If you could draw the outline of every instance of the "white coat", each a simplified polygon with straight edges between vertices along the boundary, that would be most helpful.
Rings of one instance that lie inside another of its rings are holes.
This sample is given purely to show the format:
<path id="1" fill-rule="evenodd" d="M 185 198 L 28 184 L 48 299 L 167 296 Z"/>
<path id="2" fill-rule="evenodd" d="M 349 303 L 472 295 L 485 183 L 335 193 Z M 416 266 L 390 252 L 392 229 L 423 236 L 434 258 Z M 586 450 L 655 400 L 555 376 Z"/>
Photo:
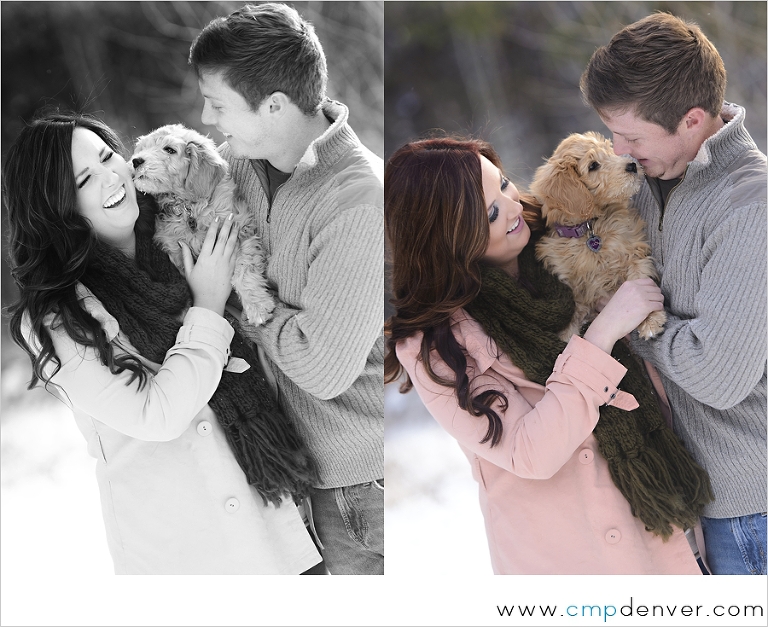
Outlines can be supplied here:
<path id="1" fill-rule="evenodd" d="M 299 574 L 321 560 L 295 504 L 289 498 L 279 506 L 265 505 L 256 490 L 249 485 L 231 451 L 213 410 L 207 404 L 217 387 L 229 357 L 229 347 L 234 331 L 224 318 L 208 310 L 192 306 L 186 314 L 174 345 L 168 352 L 162 365 L 141 360 L 155 371 L 141 391 L 136 380 L 128 387 L 129 371 L 115 375 L 99 362 L 94 350 L 75 343 L 62 329 L 48 329 L 62 365 L 49 386 L 72 408 L 77 426 L 85 437 L 89 454 L 94 457 L 108 544 L 117 574 Z M 78 286 L 82 306 L 101 323 L 109 340 L 120 349 L 138 355 L 114 319 L 85 287 Z"/>

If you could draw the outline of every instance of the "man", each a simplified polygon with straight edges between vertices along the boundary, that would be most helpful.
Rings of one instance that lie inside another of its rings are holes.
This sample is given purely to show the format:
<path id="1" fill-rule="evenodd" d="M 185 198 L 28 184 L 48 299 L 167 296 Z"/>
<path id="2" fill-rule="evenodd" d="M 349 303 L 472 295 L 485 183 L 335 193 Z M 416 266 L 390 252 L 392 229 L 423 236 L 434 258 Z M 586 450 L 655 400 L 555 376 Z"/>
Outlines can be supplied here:
<path id="1" fill-rule="evenodd" d="M 594 53 L 580 81 L 583 96 L 613 134 L 614 152 L 634 156 L 645 170 L 646 181 L 634 201 L 644 220 L 660 275 L 668 316 L 664 333 L 647 343 L 633 335 L 633 349 L 658 369 L 673 410 L 675 430 L 710 477 L 716 500 L 707 506 L 701 522 L 708 564 L 714 574 L 766 574 L 766 157 L 758 149 L 744 126 L 745 108 L 725 101 L 726 71 L 717 50 L 696 25 L 659 12 L 624 28 Z"/>
<path id="2" fill-rule="evenodd" d="M 275 376 L 281 405 L 296 420 L 320 466 L 320 483 L 311 495 L 312 512 L 325 563 L 332 574 L 383 574 L 383 288 L 383 161 L 364 147 L 348 124 L 348 108 L 325 97 L 327 75 L 325 55 L 312 26 L 291 8 L 280 3 L 245 7 L 207 25 L 192 44 L 190 56 L 205 102 L 201 122 L 216 127 L 228 140 L 220 149 L 241 192 L 259 219 L 263 246 L 268 259 L 267 277 L 278 300 L 271 320 L 259 327 L 245 325 L 246 334 L 262 349 Z"/>

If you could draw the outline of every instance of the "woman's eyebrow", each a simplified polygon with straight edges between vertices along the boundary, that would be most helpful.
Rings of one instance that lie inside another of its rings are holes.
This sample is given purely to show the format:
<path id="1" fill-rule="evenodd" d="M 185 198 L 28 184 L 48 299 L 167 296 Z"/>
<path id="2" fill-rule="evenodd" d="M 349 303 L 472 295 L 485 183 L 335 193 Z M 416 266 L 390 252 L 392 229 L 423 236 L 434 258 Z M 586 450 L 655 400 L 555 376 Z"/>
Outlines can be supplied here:
<path id="1" fill-rule="evenodd" d="M 76 179 L 80 177 L 83 174 L 89 169 L 89 166 L 85 168 L 79 173 L 75 176 Z M 99 158 L 103 158 L 102 157 L 107 148 L 105 145 L 99 152 Z"/>

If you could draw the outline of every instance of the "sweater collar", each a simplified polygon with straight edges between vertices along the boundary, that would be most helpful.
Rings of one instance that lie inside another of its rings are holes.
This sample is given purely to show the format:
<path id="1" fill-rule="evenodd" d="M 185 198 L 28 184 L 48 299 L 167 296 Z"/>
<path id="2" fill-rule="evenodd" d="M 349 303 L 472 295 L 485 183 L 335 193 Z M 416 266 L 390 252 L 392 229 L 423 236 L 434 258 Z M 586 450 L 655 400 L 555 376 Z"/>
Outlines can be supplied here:
<path id="1" fill-rule="evenodd" d="M 348 124 L 349 111 L 347 107 L 340 102 L 327 99 L 322 106 L 323 113 L 332 123 L 324 133 L 310 143 L 296 167 L 296 172 L 303 172 L 334 163 L 352 146 L 357 143 L 357 138 Z"/>
<path id="2" fill-rule="evenodd" d="M 757 148 L 754 142 L 744 126 L 744 122 L 746 113 L 744 108 L 734 103 L 725 102 L 720 114 L 725 123 L 716 133 L 705 140 L 694 159 L 689 165 L 689 174 L 709 168 L 720 170 L 727 168 L 746 150 Z"/>

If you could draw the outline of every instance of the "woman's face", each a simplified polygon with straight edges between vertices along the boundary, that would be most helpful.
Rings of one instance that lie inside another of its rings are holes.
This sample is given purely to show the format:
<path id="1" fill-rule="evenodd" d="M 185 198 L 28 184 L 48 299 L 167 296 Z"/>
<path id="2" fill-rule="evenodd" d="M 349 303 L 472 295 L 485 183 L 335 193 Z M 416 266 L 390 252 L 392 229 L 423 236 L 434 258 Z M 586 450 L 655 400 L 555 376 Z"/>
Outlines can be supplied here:
<path id="1" fill-rule="evenodd" d="M 94 231 L 101 240 L 123 250 L 132 250 L 134 241 L 133 228 L 139 214 L 135 190 L 128 165 L 121 156 L 116 153 L 95 133 L 85 128 L 77 127 L 73 130 L 72 145 L 72 157 L 76 186 L 77 207 L 80 214 L 90 222 Z"/>
<path id="2" fill-rule="evenodd" d="M 508 271 L 513 275 L 517 275 L 517 257 L 529 241 L 530 231 L 522 216 L 523 208 L 519 201 L 519 192 L 515 187 L 487 157 L 481 156 L 483 190 L 489 222 L 490 239 L 483 259 Z"/>

